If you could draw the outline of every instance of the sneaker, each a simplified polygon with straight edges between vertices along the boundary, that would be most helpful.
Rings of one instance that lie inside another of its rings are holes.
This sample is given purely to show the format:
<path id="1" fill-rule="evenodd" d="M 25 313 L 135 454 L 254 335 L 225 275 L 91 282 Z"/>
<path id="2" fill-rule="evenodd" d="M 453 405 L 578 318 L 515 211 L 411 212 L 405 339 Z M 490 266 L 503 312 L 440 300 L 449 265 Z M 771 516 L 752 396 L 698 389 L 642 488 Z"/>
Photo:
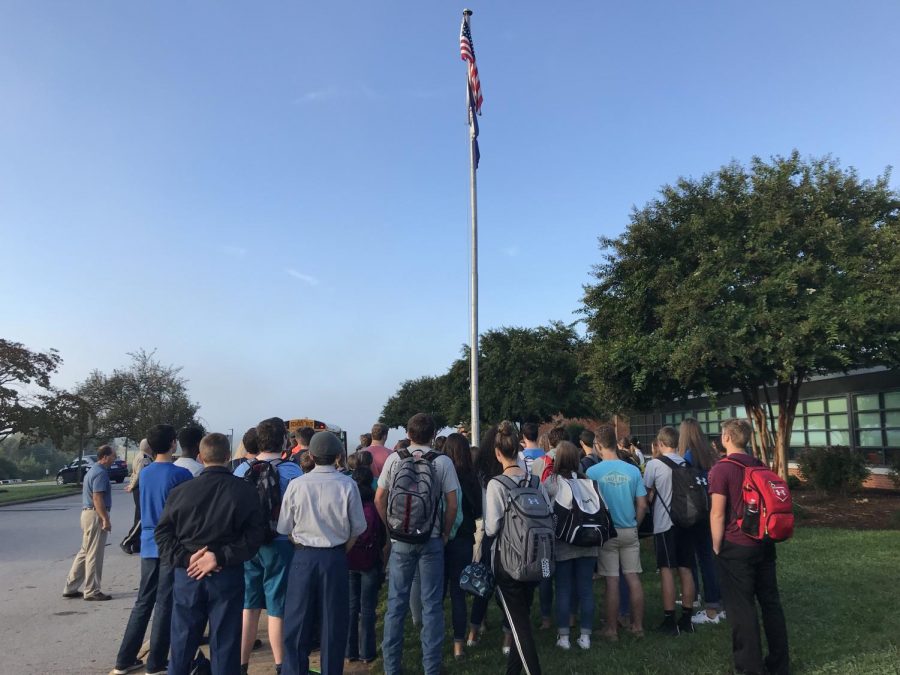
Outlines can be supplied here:
<path id="1" fill-rule="evenodd" d="M 569 635 L 558 635 L 557 637 L 556 646 L 563 650 L 570 650 L 571 647 Z"/>
<path id="2" fill-rule="evenodd" d="M 678 636 L 680 634 L 679 627 L 674 618 L 675 617 L 666 617 L 657 629 L 657 632 L 674 636 Z"/>
<path id="3" fill-rule="evenodd" d="M 689 614 L 685 614 L 679 619 L 677 627 L 681 634 L 692 634 L 696 631 L 694 631 L 693 617 Z"/>
<path id="4" fill-rule="evenodd" d="M 724 611 L 720 611 L 717 615 L 715 621 L 718 624 L 726 621 L 726 612 Z"/>
<path id="5" fill-rule="evenodd" d="M 94 595 L 84 597 L 84 601 L 108 601 L 113 598 L 109 595 L 101 592 Z"/>
<path id="6" fill-rule="evenodd" d="M 719 623 L 719 617 L 718 613 L 715 618 L 711 618 L 705 610 L 700 610 L 691 618 L 691 622 L 695 625 L 711 624 L 715 624 Z"/>
<path id="7" fill-rule="evenodd" d="M 134 672 L 143 668 L 144 664 L 143 660 L 137 659 L 130 665 L 123 667 L 117 667 L 112 670 L 112 675 L 125 675 L 129 673 Z"/>
<path id="8" fill-rule="evenodd" d="M 504 656 L 508 656 L 510 654 L 511 648 L 512 647 L 508 646 L 504 645 L 502 648 L 502 653 Z"/>
<path id="9" fill-rule="evenodd" d="M 145 675 L 167 675 L 168 671 L 167 667 L 164 668 L 159 670 L 152 670 L 154 671 L 148 670 L 146 671 Z"/>
<path id="10" fill-rule="evenodd" d="M 83 597 L 83 593 L 80 591 L 75 591 L 71 592 L 64 592 L 61 597 L 68 599 L 79 598 Z"/>
<path id="11" fill-rule="evenodd" d="M 577 644 L 580 649 L 585 650 L 590 649 L 591 645 L 591 641 L 589 635 L 582 634 L 577 640 Z"/>

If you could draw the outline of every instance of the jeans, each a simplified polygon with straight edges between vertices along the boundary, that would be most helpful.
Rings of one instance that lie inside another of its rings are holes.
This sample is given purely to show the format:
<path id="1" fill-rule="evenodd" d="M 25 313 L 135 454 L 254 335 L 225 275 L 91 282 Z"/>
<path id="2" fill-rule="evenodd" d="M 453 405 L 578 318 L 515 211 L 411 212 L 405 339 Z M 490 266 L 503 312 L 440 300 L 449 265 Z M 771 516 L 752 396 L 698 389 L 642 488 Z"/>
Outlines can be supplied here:
<path id="1" fill-rule="evenodd" d="M 716 558 L 723 595 L 727 610 L 727 619 L 732 631 L 732 647 L 735 670 L 746 673 L 770 673 L 774 675 L 787 675 L 790 671 L 787 630 L 777 584 L 775 545 L 771 543 L 754 546 L 743 546 L 724 541 L 719 554 Z M 757 604 L 761 613 L 769 653 L 764 662 L 761 655 L 761 644 Z"/>
<path id="2" fill-rule="evenodd" d="M 719 610 L 722 606 L 722 598 L 712 546 L 711 532 L 708 523 L 703 523 L 698 527 L 694 538 L 696 555 L 700 573 L 703 583 L 703 600 L 707 608 Z M 699 589 L 699 585 L 695 586 Z"/>
<path id="3" fill-rule="evenodd" d="M 568 560 L 557 560 L 555 573 L 556 591 L 556 614 L 558 631 L 560 635 L 568 635 L 570 615 L 573 607 L 572 598 L 574 589 L 578 599 L 581 632 L 588 633 L 592 630 L 594 617 L 593 582 L 592 577 L 596 556 L 592 555 Z"/>
<path id="4" fill-rule="evenodd" d="M 449 593 L 451 601 L 453 637 L 456 641 L 465 641 L 467 617 L 466 594 L 460 587 L 459 580 L 464 568 L 472 562 L 472 557 L 474 541 L 473 537 L 457 537 L 446 545 L 445 552 L 444 597 Z"/>
<path id="5" fill-rule="evenodd" d="M 309 672 L 309 655 L 312 650 L 315 625 L 319 619 L 321 627 L 320 655 L 321 659 L 321 672 L 327 674 L 342 672 L 349 627 L 349 578 L 346 555 L 343 546 L 332 548 L 299 548 L 295 550 L 289 573 L 285 602 L 286 611 L 283 630 L 284 656 L 281 672 L 285 675 L 304 675 Z"/>
<path id="6" fill-rule="evenodd" d="M 367 571 L 349 571 L 349 629 L 346 653 L 347 658 L 353 659 L 372 660 L 376 658 L 376 610 L 379 592 L 382 582 L 382 574 L 379 564 L 374 568 Z"/>
<path id="7" fill-rule="evenodd" d="M 116 660 L 116 668 L 124 669 L 135 662 L 143 641 L 147 626 L 153 613 L 153 623 L 150 635 L 150 648 L 146 663 L 146 669 L 151 672 L 163 670 L 167 664 L 170 642 L 173 594 L 173 568 L 161 563 L 159 558 L 142 558 L 140 584 L 137 598 L 128 621 Z"/>
<path id="8" fill-rule="evenodd" d="M 539 582 L 539 597 L 540 611 L 542 619 L 548 619 L 551 617 L 553 608 L 553 583 L 552 579 L 546 579 Z"/>
<path id="9" fill-rule="evenodd" d="M 185 568 L 175 568 L 174 573 L 172 621 L 171 626 L 171 657 L 169 663 L 168 675 L 189 675 L 207 620 L 209 625 L 211 671 L 213 675 L 240 675 L 240 648 L 242 625 L 244 582 L 242 565 L 233 565 L 198 580 L 189 577 Z"/>
<path id="10" fill-rule="evenodd" d="M 422 625 L 420 635 L 422 646 L 422 664 L 425 675 L 438 675 L 441 669 L 444 623 L 442 600 L 444 569 L 444 546 L 441 537 L 432 537 L 427 543 L 418 545 L 393 541 L 388 570 L 389 584 L 387 606 L 384 621 L 384 635 L 382 650 L 386 675 L 397 675 L 401 670 L 405 618 L 409 603 L 410 589 L 415 571 L 419 571 L 421 581 L 422 615 Z"/>

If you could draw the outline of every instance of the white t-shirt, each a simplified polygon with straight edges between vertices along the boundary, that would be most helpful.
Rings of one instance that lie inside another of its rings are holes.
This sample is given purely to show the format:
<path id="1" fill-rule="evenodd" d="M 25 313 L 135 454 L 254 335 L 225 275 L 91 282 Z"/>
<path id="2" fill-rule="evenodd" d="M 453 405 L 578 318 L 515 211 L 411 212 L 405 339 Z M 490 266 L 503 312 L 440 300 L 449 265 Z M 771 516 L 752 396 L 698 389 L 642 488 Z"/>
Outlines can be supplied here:
<path id="1" fill-rule="evenodd" d="M 672 483 L 672 469 L 659 459 L 651 459 L 646 465 L 643 479 L 646 489 L 653 489 L 656 493 L 653 505 L 653 518 L 654 534 L 667 532 L 673 525 L 667 510 L 671 508 L 672 494 L 673 490 Z M 663 453 L 666 458 L 677 464 L 682 464 L 686 461 L 676 452 L 674 453 Z"/>
<path id="2" fill-rule="evenodd" d="M 191 472 L 193 477 L 197 477 L 202 471 L 204 467 L 201 463 L 194 459 L 186 457 L 181 457 L 174 462 L 175 465 L 186 469 Z"/>

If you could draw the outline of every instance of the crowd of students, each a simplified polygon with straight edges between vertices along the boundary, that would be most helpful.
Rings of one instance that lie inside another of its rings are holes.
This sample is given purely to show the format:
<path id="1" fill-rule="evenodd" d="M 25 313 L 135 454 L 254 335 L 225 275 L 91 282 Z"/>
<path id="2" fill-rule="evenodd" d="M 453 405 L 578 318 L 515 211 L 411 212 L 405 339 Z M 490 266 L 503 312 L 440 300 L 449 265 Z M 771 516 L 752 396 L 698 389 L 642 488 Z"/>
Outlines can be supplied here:
<path id="1" fill-rule="evenodd" d="M 745 450 L 751 434 L 746 421 L 727 420 L 719 440 L 730 461 L 722 461 L 693 419 L 659 430 L 647 459 L 634 439 L 617 439 L 610 427 L 569 440 L 559 427 L 540 437 L 538 425 L 503 422 L 487 430 L 476 448 L 462 432 L 438 438 L 432 417 L 417 413 L 407 422 L 407 438 L 392 450 L 386 447 L 388 427 L 377 423 L 348 458 L 335 434 L 302 429 L 289 437 L 280 418 L 265 419 L 243 436 L 241 459 L 231 461 L 228 437 L 156 425 L 147 434 L 148 461 L 142 464 L 139 479 L 141 583 L 113 671 L 119 675 L 145 667 L 136 656 L 153 613 L 146 673 L 188 674 L 197 664 L 198 648 L 208 627 L 212 673 L 246 673 L 264 608 L 276 673 L 308 673 L 310 652 L 319 648 L 322 674 L 342 673 L 346 661 L 372 662 L 378 655 L 376 608 L 383 583 L 388 583 L 381 654 L 387 675 L 401 673 L 407 612 L 419 628 L 423 673 L 442 673 L 445 601 L 449 596 L 454 659 L 460 660 L 483 639 L 489 597 L 468 597 L 459 585 L 463 570 L 480 561 L 493 570 L 496 601 L 502 610 L 507 673 L 541 673 L 530 616 L 534 593 L 539 596 L 542 629 L 555 628 L 558 649 L 590 651 L 593 638 L 616 642 L 622 634 L 643 638 L 645 608 L 639 538 L 653 535 L 662 589 L 659 630 L 670 635 L 691 634 L 698 625 L 730 622 L 735 670 L 747 673 L 789 673 L 786 629 L 777 590 L 774 544 L 750 536 L 741 528 L 743 467 L 759 464 Z M 711 495 L 711 507 L 692 525 L 684 526 L 681 471 L 690 468 L 691 480 Z M 560 533 L 559 520 L 574 511 L 594 523 L 602 510 L 609 522 L 601 538 Z M 538 580 L 509 528 L 528 526 L 528 507 L 538 520 L 523 536 L 539 550 Z M 204 469 L 172 460 L 178 438 Z M 603 579 L 603 622 L 595 621 L 595 582 Z M 760 607 L 770 655 L 763 661 L 756 605 Z M 509 515 L 522 498 L 529 505 L 516 522 Z M 578 510 L 596 494 L 596 509 Z M 680 615 L 676 615 L 676 586 L 680 586 Z M 549 544 L 541 522 L 551 528 Z"/>

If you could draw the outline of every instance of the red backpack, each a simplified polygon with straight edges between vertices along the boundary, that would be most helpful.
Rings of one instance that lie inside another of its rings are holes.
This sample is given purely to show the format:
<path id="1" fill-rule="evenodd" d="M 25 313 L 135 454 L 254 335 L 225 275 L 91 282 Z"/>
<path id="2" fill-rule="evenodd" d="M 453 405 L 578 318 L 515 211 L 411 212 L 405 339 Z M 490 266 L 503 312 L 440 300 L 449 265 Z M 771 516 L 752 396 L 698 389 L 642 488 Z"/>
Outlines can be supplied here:
<path id="1" fill-rule="evenodd" d="M 724 458 L 723 460 L 740 467 L 743 471 L 742 483 L 744 500 L 737 514 L 737 526 L 750 538 L 760 541 L 767 540 L 777 542 L 787 540 L 792 536 L 794 528 L 794 519 L 791 494 L 786 482 L 766 466 L 747 466 L 735 460 Z M 747 504 L 755 501 L 758 507 L 758 528 L 744 528 Z"/>
<path id="2" fill-rule="evenodd" d="M 367 571 L 372 569 L 380 562 L 382 543 L 381 530 L 383 526 L 373 501 L 365 501 L 362 506 L 367 526 L 366 530 L 359 536 L 353 546 L 347 553 L 348 569 L 352 571 Z"/>
<path id="3" fill-rule="evenodd" d="M 544 456 L 544 465 L 540 479 L 541 484 L 545 482 L 553 472 L 554 466 L 554 459 L 548 454 Z"/>

